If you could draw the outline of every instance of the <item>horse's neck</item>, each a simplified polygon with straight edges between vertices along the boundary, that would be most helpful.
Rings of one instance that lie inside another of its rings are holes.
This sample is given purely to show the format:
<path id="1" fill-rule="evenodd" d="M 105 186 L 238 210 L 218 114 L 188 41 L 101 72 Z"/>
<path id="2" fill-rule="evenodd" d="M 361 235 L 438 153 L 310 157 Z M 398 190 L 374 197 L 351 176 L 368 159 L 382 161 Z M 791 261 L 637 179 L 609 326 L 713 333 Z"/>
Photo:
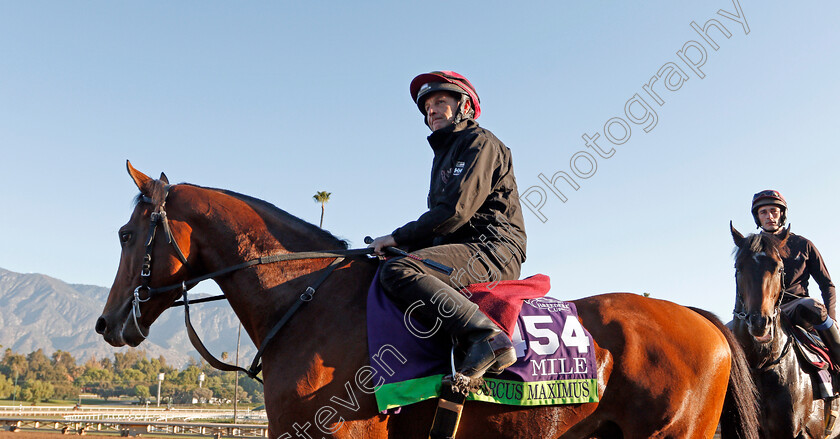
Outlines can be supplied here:
<path id="1" fill-rule="evenodd" d="M 199 207 L 200 211 L 192 221 L 194 238 L 197 242 L 203 271 L 209 273 L 225 269 L 267 255 L 305 251 L 335 249 L 338 244 L 328 241 L 323 234 L 318 233 L 309 225 L 285 213 L 273 212 L 245 201 L 223 195 L 214 203 Z M 312 276 L 330 263 L 331 259 L 310 260 L 276 262 L 242 269 L 215 279 L 254 342 L 259 343 L 272 325 L 305 289 Z"/>
<path id="2" fill-rule="evenodd" d="M 781 315 L 779 315 L 773 326 L 774 336 L 769 348 L 765 350 L 761 356 L 753 366 L 765 366 L 761 369 L 767 372 L 780 368 L 785 369 L 789 367 L 799 368 L 795 353 L 789 343 L 793 342 L 792 337 L 784 328 L 781 322 Z M 785 373 L 779 373 L 780 378 L 784 379 Z"/>
<path id="3" fill-rule="evenodd" d="M 346 401 L 356 399 L 366 408 L 360 412 L 375 412 L 375 401 L 367 395 L 347 395 L 345 384 L 354 382 L 355 373 L 367 364 L 366 295 L 376 267 L 360 258 L 348 258 L 322 282 L 311 301 L 303 303 L 274 337 L 267 342 L 263 358 L 267 405 L 275 413 L 291 414 L 302 409 L 299 417 L 310 416 L 334 396 Z M 201 240 L 197 245 L 204 271 L 210 272 L 239 264 L 253 258 L 279 253 L 336 249 L 341 246 L 335 239 L 292 217 L 235 200 L 227 200 L 228 204 L 218 211 L 215 219 L 200 222 L 202 218 L 214 218 L 204 212 L 195 219 L 193 235 Z M 254 343 L 259 347 L 266 339 L 266 334 L 294 305 L 303 292 L 323 275 L 326 267 L 333 258 L 286 261 L 255 266 L 221 276 L 216 280 Z"/>
<path id="4" fill-rule="evenodd" d="M 266 408 L 277 416 L 269 420 L 272 432 L 294 432 L 292 422 L 311 422 L 313 415 L 327 406 L 342 410 L 341 415 L 349 423 L 367 424 L 376 412 L 375 399 L 355 386 L 357 373 L 368 364 L 366 317 L 366 293 L 373 275 L 374 268 L 364 261 L 353 259 L 332 273 L 316 291 L 312 300 L 303 304 L 273 338 L 266 342 L 266 348 L 262 358 Z M 231 297 L 231 305 L 243 321 L 248 320 L 253 331 L 252 340 L 258 345 L 265 340 L 265 332 L 281 318 L 305 289 L 311 276 L 303 275 L 270 288 L 277 271 L 287 271 L 281 266 L 292 263 L 281 262 L 272 267 L 262 267 L 254 276 L 238 276 L 241 282 L 226 279 L 219 282 L 226 294 L 260 298 L 256 300 Z M 342 431 L 352 431 L 349 426 Z"/>

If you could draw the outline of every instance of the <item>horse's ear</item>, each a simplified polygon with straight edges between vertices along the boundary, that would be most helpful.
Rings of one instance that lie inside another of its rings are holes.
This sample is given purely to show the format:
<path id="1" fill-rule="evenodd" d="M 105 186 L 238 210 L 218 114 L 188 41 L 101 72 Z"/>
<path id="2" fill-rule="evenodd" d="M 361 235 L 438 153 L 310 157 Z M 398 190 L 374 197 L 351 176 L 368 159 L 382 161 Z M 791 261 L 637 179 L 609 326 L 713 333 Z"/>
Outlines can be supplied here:
<path id="1" fill-rule="evenodd" d="M 778 236 L 783 246 L 785 244 L 790 235 L 790 225 L 788 225 Z"/>
<path id="2" fill-rule="evenodd" d="M 162 172 L 161 171 L 160 180 L 163 182 L 168 185 L 169 183 L 169 181 L 166 175 Z"/>
<path id="3" fill-rule="evenodd" d="M 734 228 L 732 221 L 730 221 L 730 228 L 734 243 L 739 249 L 743 246 L 745 239 L 743 235 L 738 231 Z"/>
<path id="4" fill-rule="evenodd" d="M 126 161 L 127 170 L 129 174 L 140 191 L 145 194 L 152 180 L 151 178 L 139 171 L 134 168 L 131 164 L 129 160 Z"/>

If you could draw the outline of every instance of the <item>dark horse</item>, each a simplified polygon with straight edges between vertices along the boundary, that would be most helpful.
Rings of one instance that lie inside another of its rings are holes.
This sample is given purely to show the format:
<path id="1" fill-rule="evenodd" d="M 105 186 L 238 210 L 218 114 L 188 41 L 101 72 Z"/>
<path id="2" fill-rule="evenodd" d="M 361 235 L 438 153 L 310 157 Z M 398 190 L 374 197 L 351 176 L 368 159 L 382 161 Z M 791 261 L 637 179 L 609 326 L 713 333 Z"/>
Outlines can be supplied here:
<path id="1" fill-rule="evenodd" d="M 737 297 L 732 328 L 735 335 L 744 348 L 753 372 L 761 403 L 761 436 L 767 438 L 814 438 L 837 437 L 837 433 L 825 436 L 824 401 L 814 398 L 814 388 L 811 376 L 802 370 L 799 357 L 790 346 L 791 338 L 781 321 L 784 317 L 780 308 L 783 296 L 783 265 L 782 258 L 787 256 L 786 241 L 789 235 L 787 229 L 779 235 L 752 234 L 745 237 L 730 224 L 731 231 L 736 247 L 735 260 Z"/>
<path id="2" fill-rule="evenodd" d="M 754 389 L 743 352 L 721 322 L 708 313 L 633 294 L 608 294 L 575 301 L 582 322 L 596 340 L 600 403 L 534 407 L 516 407 L 485 403 L 467 403 L 460 425 L 459 438 L 712 438 L 719 420 L 728 437 L 757 437 Z M 178 289 L 149 293 L 264 256 L 329 249 L 346 250 L 346 242 L 263 201 L 231 192 L 186 184 L 170 185 L 162 174 L 160 181 L 152 179 L 128 165 L 128 171 L 141 193 L 130 219 L 119 231 L 122 250 L 119 270 L 96 329 L 112 346 L 140 345 L 155 319 L 179 297 Z M 377 267 L 364 257 L 348 257 L 321 284 L 313 298 L 294 315 L 263 351 L 263 377 L 271 438 L 313 437 L 358 438 L 426 438 L 434 415 L 434 401 L 409 405 L 396 415 L 378 413 L 371 391 L 366 331 L 366 294 Z M 303 290 L 322 279 L 332 259 L 310 258 L 255 265 L 214 277 L 254 343 L 259 347 L 276 321 L 295 303 Z M 166 217 L 157 239 L 150 233 L 152 215 Z"/>

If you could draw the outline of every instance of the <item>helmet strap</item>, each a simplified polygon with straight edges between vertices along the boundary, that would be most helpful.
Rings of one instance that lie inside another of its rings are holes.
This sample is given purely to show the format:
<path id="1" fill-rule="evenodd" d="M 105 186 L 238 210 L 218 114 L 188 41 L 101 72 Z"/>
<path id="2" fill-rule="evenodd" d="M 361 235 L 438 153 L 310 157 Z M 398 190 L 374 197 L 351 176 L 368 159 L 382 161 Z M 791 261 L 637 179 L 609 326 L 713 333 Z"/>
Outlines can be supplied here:
<path id="1" fill-rule="evenodd" d="M 452 123 L 456 124 L 466 119 L 472 119 L 472 115 L 474 114 L 474 109 L 470 108 L 468 112 L 466 107 L 469 100 L 468 95 L 462 93 L 459 100 L 457 112 Z"/>

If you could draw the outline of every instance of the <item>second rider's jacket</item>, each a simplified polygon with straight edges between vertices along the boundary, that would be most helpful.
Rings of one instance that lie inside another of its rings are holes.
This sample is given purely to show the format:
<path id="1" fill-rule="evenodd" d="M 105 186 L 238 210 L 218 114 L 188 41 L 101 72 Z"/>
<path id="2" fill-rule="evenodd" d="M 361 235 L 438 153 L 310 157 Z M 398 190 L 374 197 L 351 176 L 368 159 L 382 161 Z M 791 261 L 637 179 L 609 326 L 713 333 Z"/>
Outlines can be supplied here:
<path id="1" fill-rule="evenodd" d="M 789 253 L 788 257 L 783 258 L 784 270 L 784 283 L 786 292 L 797 297 L 786 296 L 784 302 L 803 297 L 809 297 L 808 288 L 809 278 L 813 277 L 820 289 L 823 301 L 829 314 L 833 316 L 836 304 L 836 292 L 823 259 L 818 250 L 811 241 L 799 235 L 790 232 L 787 242 Z"/>
<path id="2" fill-rule="evenodd" d="M 427 200 L 428 210 L 418 218 L 393 231 L 392 236 L 399 245 L 406 245 L 415 248 L 452 243 L 470 243 L 507 241 L 519 251 L 521 258 L 520 262 L 525 260 L 526 239 L 523 216 L 513 169 L 510 150 L 490 131 L 480 127 L 474 120 L 468 119 L 433 132 L 427 139 L 434 152 L 430 189 Z"/>

